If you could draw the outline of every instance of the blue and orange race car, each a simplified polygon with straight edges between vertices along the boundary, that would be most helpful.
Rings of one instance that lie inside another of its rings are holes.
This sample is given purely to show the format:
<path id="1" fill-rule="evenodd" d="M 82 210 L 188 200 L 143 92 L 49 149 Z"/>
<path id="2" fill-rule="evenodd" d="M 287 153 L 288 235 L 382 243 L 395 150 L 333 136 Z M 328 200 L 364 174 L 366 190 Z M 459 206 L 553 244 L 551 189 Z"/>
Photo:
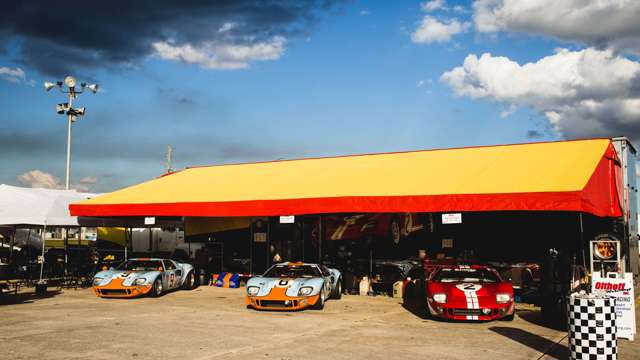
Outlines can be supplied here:
<path id="1" fill-rule="evenodd" d="M 459 320 L 493 320 L 498 319 L 513 320 L 515 311 L 513 286 L 509 282 L 502 280 L 497 271 L 491 267 L 476 265 L 469 266 L 463 265 L 449 265 L 441 268 L 432 273 L 427 282 L 426 290 L 428 310 L 431 316 L 448 319 Z"/>
<path id="2" fill-rule="evenodd" d="M 247 283 L 245 300 L 247 305 L 255 309 L 266 310 L 299 310 L 310 307 L 322 309 L 327 299 L 331 298 L 340 299 L 342 290 L 342 281 L 340 272 L 336 269 L 328 268 L 322 265 L 297 262 L 275 264 L 261 276 L 251 278 Z"/>
<path id="3" fill-rule="evenodd" d="M 130 298 L 144 295 L 159 296 L 167 291 L 180 288 L 185 289 L 192 289 L 197 285 L 193 265 L 167 259 L 151 258 L 136 258 L 127 260 L 117 267 L 102 271 L 96 274 L 93 280 L 93 290 L 98 297 L 109 297 Z"/>

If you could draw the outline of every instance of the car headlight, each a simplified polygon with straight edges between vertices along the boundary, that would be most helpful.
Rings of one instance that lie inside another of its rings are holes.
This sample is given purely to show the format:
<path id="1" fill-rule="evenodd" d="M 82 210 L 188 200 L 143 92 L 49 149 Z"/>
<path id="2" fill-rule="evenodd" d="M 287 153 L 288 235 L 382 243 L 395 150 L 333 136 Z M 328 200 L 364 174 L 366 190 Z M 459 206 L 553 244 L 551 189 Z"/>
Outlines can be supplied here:
<path id="1" fill-rule="evenodd" d="M 93 285 L 98 285 L 103 279 L 104 278 L 98 277 L 94 277 L 93 281 Z"/>
<path id="2" fill-rule="evenodd" d="M 447 301 L 447 295 L 443 293 L 437 293 L 433 295 L 433 300 L 438 303 L 446 303 Z"/>
<path id="3" fill-rule="evenodd" d="M 256 286 L 249 286 L 247 289 L 247 294 L 250 296 L 254 296 L 258 294 L 260 288 Z"/>
<path id="4" fill-rule="evenodd" d="M 142 285 L 146 283 L 147 281 L 147 279 L 145 278 L 138 278 L 134 280 L 134 285 Z"/>
<path id="5" fill-rule="evenodd" d="M 510 301 L 511 299 L 511 295 L 507 293 L 499 293 L 497 294 L 496 295 L 496 302 L 499 303 L 506 303 Z"/>
<path id="6" fill-rule="evenodd" d="M 313 290 L 313 287 L 301 287 L 299 290 L 299 296 L 307 296 L 311 294 Z"/>

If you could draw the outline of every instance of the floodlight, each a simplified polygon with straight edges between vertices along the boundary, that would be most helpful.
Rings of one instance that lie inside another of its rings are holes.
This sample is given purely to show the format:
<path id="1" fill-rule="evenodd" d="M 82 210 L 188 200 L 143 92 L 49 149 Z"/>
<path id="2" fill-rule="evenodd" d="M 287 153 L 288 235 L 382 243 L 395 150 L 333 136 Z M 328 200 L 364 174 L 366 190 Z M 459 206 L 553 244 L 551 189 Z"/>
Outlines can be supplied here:
<path id="1" fill-rule="evenodd" d="M 64 80 L 65 85 L 70 88 L 72 88 L 76 86 L 76 79 L 72 76 L 67 76 Z"/>
<path id="2" fill-rule="evenodd" d="M 78 108 L 71 108 L 68 110 L 68 114 L 74 116 L 83 116 L 85 113 L 85 107 L 82 107 Z"/>
<path id="3" fill-rule="evenodd" d="M 65 112 L 69 107 L 68 103 L 61 103 L 56 105 L 56 112 L 59 114 L 64 114 Z"/>
<path id="4" fill-rule="evenodd" d="M 46 91 L 48 91 L 55 87 L 57 83 L 47 82 L 48 81 L 44 82 L 44 86 Z"/>
<path id="5" fill-rule="evenodd" d="M 98 91 L 99 85 L 97 84 L 89 84 L 87 87 L 88 89 L 94 93 L 96 93 Z"/>

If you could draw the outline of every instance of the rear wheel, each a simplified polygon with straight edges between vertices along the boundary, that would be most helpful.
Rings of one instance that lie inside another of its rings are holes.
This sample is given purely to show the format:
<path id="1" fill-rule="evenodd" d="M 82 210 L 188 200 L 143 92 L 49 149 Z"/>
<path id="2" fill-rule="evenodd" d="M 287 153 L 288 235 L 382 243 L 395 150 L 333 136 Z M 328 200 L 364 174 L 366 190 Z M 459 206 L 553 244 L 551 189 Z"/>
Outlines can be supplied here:
<path id="1" fill-rule="evenodd" d="M 160 277 L 158 277 L 154 282 L 153 287 L 151 292 L 151 296 L 156 297 L 162 296 L 163 288 L 162 282 Z"/>
<path id="2" fill-rule="evenodd" d="M 186 290 L 191 290 L 195 288 L 196 286 L 196 280 L 194 272 L 192 272 L 192 271 L 188 273 L 183 284 L 182 288 Z"/>
<path id="3" fill-rule="evenodd" d="M 342 277 L 338 278 L 337 283 L 332 293 L 332 296 L 330 296 L 334 299 L 341 299 L 342 293 Z"/>

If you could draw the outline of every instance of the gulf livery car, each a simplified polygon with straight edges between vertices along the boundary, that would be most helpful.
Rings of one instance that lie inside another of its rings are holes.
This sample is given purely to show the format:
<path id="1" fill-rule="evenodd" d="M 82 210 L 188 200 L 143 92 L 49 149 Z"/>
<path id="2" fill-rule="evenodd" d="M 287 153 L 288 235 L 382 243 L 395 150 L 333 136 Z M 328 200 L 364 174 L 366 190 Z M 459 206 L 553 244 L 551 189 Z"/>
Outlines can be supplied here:
<path id="1" fill-rule="evenodd" d="M 321 265 L 298 262 L 276 263 L 262 275 L 249 279 L 246 288 L 246 304 L 254 309 L 267 310 L 299 310 L 310 307 L 322 309 L 327 299 L 331 298 L 340 299 L 342 290 L 341 274 L 338 270 Z"/>
<path id="2" fill-rule="evenodd" d="M 497 271 L 491 267 L 475 265 L 471 266 L 459 265 L 448 265 L 433 272 L 427 281 L 427 304 L 429 313 L 433 316 L 443 318 L 457 320 L 492 320 L 496 319 L 513 320 L 515 309 L 514 304 L 513 287 L 509 282 L 503 281 Z"/>
<path id="3" fill-rule="evenodd" d="M 95 276 L 93 280 L 93 290 L 98 297 L 111 297 L 130 298 L 144 295 L 159 296 L 167 291 L 180 288 L 192 290 L 195 286 L 195 278 L 194 269 L 192 265 L 167 259 L 151 258 L 136 258 L 125 261 L 115 268 L 99 272 Z"/>

